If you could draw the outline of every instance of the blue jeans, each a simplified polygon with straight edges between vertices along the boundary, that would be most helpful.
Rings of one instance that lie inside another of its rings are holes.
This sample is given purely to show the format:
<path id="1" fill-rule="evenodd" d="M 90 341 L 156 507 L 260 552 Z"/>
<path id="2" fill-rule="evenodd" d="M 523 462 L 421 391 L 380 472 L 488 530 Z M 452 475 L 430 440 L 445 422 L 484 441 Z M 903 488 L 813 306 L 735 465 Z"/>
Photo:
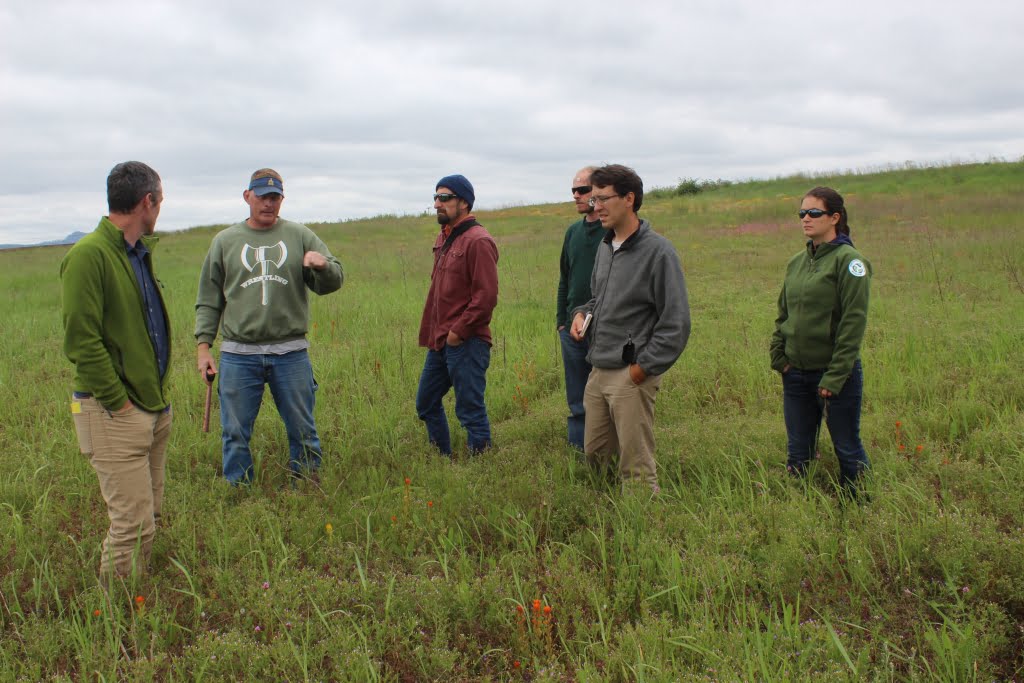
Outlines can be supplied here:
<path id="1" fill-rule="evenodd" d="M 452 451 L 448 424 L 442 401 L 449 389 L 455 387 L 455 414 L 467 432 L 469 451 L 475 455 L 491 446 L 491 434 L 489 421 L 484 400 L 487 370 L 490 358 L 490 346 L 479 337 L 470 337 L 458 346 L 446 346 L 439 351 L 428 350 L 416 397 L 416 408 L 418 416 L 426 425 L 429 440 L 443 455 L 451 455 Z"/>
<path id="2" fill-rule="evenodd" d="M 589 345 L 586 339 L 578 342 L 571 337 L 568 326 L 559 331 L 564 371 L 567 403 L 569 410 L 567 422 L 567 436 L 569 444 L 582 451 L 584 447 L 585 410 L 583 402 L 584 392 L 592 368 L 586 359 Z"/>
<path id="3" fill-rule="evenodd" d="M 792 368 L 783 375 L 784 415 L 788 439 L 788 469 L 795 474 L 803 474 L 815 453 L 817 436 L 824 406 L 826 410 L 825 419 L 840 466 L 840 479 L 843 486 L 849 489 L 870 465 L 860 438 L 860 421 L 863 387 L 862 363 L 858 359 L 842 390 L 827 400 L 819 398 L 818 389 L 824 370 L 809 371 Z"/>
<path id="4" fill-rule="evenodd" d="M 276 407 L 285 425 L 289 443 L 290 470 L 297 475 L 304 469 L 314 471 L 320 467 L 322 452 L 314 421 L 313 412 L 317 388 L 307 350 L 300 350 L 281 355 L 265 354 L 238 354 L 222 352 L 220 357 L 218 394 L 220 399 L 223 451 L 223 469 L 225 478 L 232 483 L 248 482 L 253 475 L 252 459 L 249 443 L 264 393 L 264 384 L 269 385 Z"/>

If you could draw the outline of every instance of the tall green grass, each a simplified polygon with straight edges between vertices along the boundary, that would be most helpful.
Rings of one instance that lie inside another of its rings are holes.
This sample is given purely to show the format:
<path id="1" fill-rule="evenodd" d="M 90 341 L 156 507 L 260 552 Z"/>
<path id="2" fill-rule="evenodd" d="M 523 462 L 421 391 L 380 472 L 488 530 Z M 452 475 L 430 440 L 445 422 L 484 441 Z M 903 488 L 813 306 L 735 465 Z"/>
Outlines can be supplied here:
<path id="1" fill-rule="evenodd" d="M 317 418 L 326 453 L 320 487 L 287 488 L 287 442 L 269 396 L 253 437 L 259 480 L 250 491 L 231 491 L 219 477 L 220 434 L 200 432 L 204 386 L 194 370 L 193 311 L 198 271 L 215 226 L 164 236 L 156 256 L 173 323 L 174 422 L 165 507 L 150 576 L 103 595 L 94 574 L 107 521 L 93 471 L 78 451 L 67 407 L 71 371 L 62 355 L 57 267 L 65 247 L 0 252 L 0 396 L 0 680 L 877 680 L 963 681 L 1024 679 L 1024 323 L 1024 164 L 993 164 L 712 185 L 697 194 L 655 193 L 641 213 L 677 245 L 687 274 L 694 325 L 689 348 L 661 385 L 656 426 L 662 495 L 652 500 L 625 494 L 581 466 L 564 443 L 565 409 L 554 315 L 558 255 L 565 227 L 576 218 L 568 204 L 512 208 L 478 215 L 500 244 L 500 293 L 487 397 L 497 448 L 470 461 L 457 424 L 454 463 L 432 454 L 412 405 L 424 352 L 415 345 L 436 225 L 430 216 L 379 219 L 313 226 L 346 266 L 343 290 L 314 302 L 311 352 L 319 388 Z M 806 483 L 784 477 L 785 440 L 778 378 L 768 368 L 767 348 L 784 264 L 803 245 L 795 210 L 803 193 L 814 184 L 831 184 L 847 197 L 854 241 L 874 265 L 873 298 L 863 357 L 866 381 L 863 434 L 873 465 L 867 505 L 843 505 L 834 493 L 835 461 L 829 444 Z"/>

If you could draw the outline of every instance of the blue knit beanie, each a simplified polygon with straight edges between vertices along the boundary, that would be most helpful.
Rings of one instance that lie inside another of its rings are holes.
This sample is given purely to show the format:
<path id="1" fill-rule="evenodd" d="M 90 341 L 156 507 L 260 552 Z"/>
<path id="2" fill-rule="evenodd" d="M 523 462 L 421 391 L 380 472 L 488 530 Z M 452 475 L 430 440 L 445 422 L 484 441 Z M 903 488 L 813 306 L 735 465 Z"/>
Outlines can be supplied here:
<path id="1" fill-rule="evenodd" d="M 458 197 L 467 202 L 471 211 L 475 200 L 475 195 L 473 187 L 469 180 L 461 174 L 455 174 L 441 178 L 435 186 L 435 190 L 441 187 L 446 187 Z"/>

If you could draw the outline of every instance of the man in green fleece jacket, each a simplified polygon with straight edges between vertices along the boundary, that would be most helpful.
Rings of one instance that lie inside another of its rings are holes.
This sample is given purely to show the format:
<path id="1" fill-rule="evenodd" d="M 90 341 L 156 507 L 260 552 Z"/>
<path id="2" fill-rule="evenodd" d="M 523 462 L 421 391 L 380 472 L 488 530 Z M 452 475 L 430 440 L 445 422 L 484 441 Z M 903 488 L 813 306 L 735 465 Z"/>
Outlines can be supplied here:
<path id="1" fill-rule="evenodd" d="M 594 195 L 590 198 L 607 234 L 599 246 L 591 280 L 592 299 L 575 310 L 571 333 L 574 339 L 588 338 L 590 346 L 588 360 L 593 368 L 583 396 L 586 413 L 585 452 L 594 464 L 605 468 L 618 455 L 618 472 L 624 484 L 641 484 L 659 492 L 654 455 L 654 404 L 661 377 L 678 359 L 687 343 L 691 327 L 687 291 L 682 267 L 674 246 L 637 215 L 643 200 L 643 183 L 634 170 L 616 163 L 595 170 L 590 177 Z"/>
<path id="2" fill-rule="evenodd" d="M 166 451 L 172 420 L 166 382 L 170 351 L 169 323 L 151 255 L 158 238 L 152 237 L 163 197 L 161 179 L 151 167 L 133 160 L 114 166 L 107 179 L 109 216 L 102 218 L 97 228 L 71 248 L 60 265 L 65 354 L 75 368 L 71 410 L 80 447 L 96 472 L 111 524 L 101 550 L 100 575 L 102 584 L 109 587 L 111 578 L 146 573 L 162 502 Z"/>
<path id="3" fill-rule="evenodd" d="M 583 403 L 584 390 L 592 368 L 586 357 L 589 349 L 586 338 L 578 341 L 571 336 L 569 326 L 572 311 L 591 300 L 590 282 L 597 250 L 605 232 L 593 206 L 588 203 L 593 193 L 589 178 L 596 167 L 589 166 L 579 170 L 573 179 L 571 191 L 576 210 L 584 217 L 571 225 L 565 233 L 560 259 L 560 275 L 556 300 L 556 323 L 561 345 L 568 408 L 567 435 L 569 444 L 581 451 L 584 450 L 585 409 Z"/>
<path id="4" fill-rule="evenodd" d="M 325 245 L 307 226 L 278 218 L 284 197 L 282 177 L 273 169 L 258 169 L 252 176 L 243 197 L 250 209 L 250 217 L 215 236 L 202 268 L 196 306 L 197 363 L 199 372 L 207 378 L 219 372 L 210 350 L 219 328 L 224 339 L 221 344 L 219 394 L 221 410 L 224 477 L 233 484 L 251 482 L 253 470 L 249 441 L 267 384 L 288 434 L 291 476 L 315 479 L 323 455 L 313 416 L 315 392 L 317 388 L 307 350 L 309 311 L 307 289 L 321 296 L 339 290 L 343 281 L 342 266 Z"/>

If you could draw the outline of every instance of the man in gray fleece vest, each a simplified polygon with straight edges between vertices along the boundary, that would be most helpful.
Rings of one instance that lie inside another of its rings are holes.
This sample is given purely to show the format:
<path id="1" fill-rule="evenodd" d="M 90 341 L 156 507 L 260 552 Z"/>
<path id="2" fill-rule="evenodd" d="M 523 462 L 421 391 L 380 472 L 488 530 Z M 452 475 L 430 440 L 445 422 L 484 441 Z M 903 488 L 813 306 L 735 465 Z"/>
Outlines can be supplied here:
<path id="1" fill-rule="evenodd" d="M 645 483 L 655 493 L 659 492 L 654 455 L 654 403 L 662 374 L 673 365 L 687 345 L 691 324 L 684 274 L 674 246 L 637 215 L 643 200 L 643 182 L 633 169 L 615 163 L 595 170 L 591 176 L 592 202 L 606 232 L 598 251 L 591 279 L 592 300 L 575 310 L 570 334 L 578 341 L 586 336 L 590 346 L 587 359 L 593 367 L 584 393 L 585 421 L 584 450 L 593 465 L 607 468 L 618 454 L 618 472 L 624 484 Z"/>

